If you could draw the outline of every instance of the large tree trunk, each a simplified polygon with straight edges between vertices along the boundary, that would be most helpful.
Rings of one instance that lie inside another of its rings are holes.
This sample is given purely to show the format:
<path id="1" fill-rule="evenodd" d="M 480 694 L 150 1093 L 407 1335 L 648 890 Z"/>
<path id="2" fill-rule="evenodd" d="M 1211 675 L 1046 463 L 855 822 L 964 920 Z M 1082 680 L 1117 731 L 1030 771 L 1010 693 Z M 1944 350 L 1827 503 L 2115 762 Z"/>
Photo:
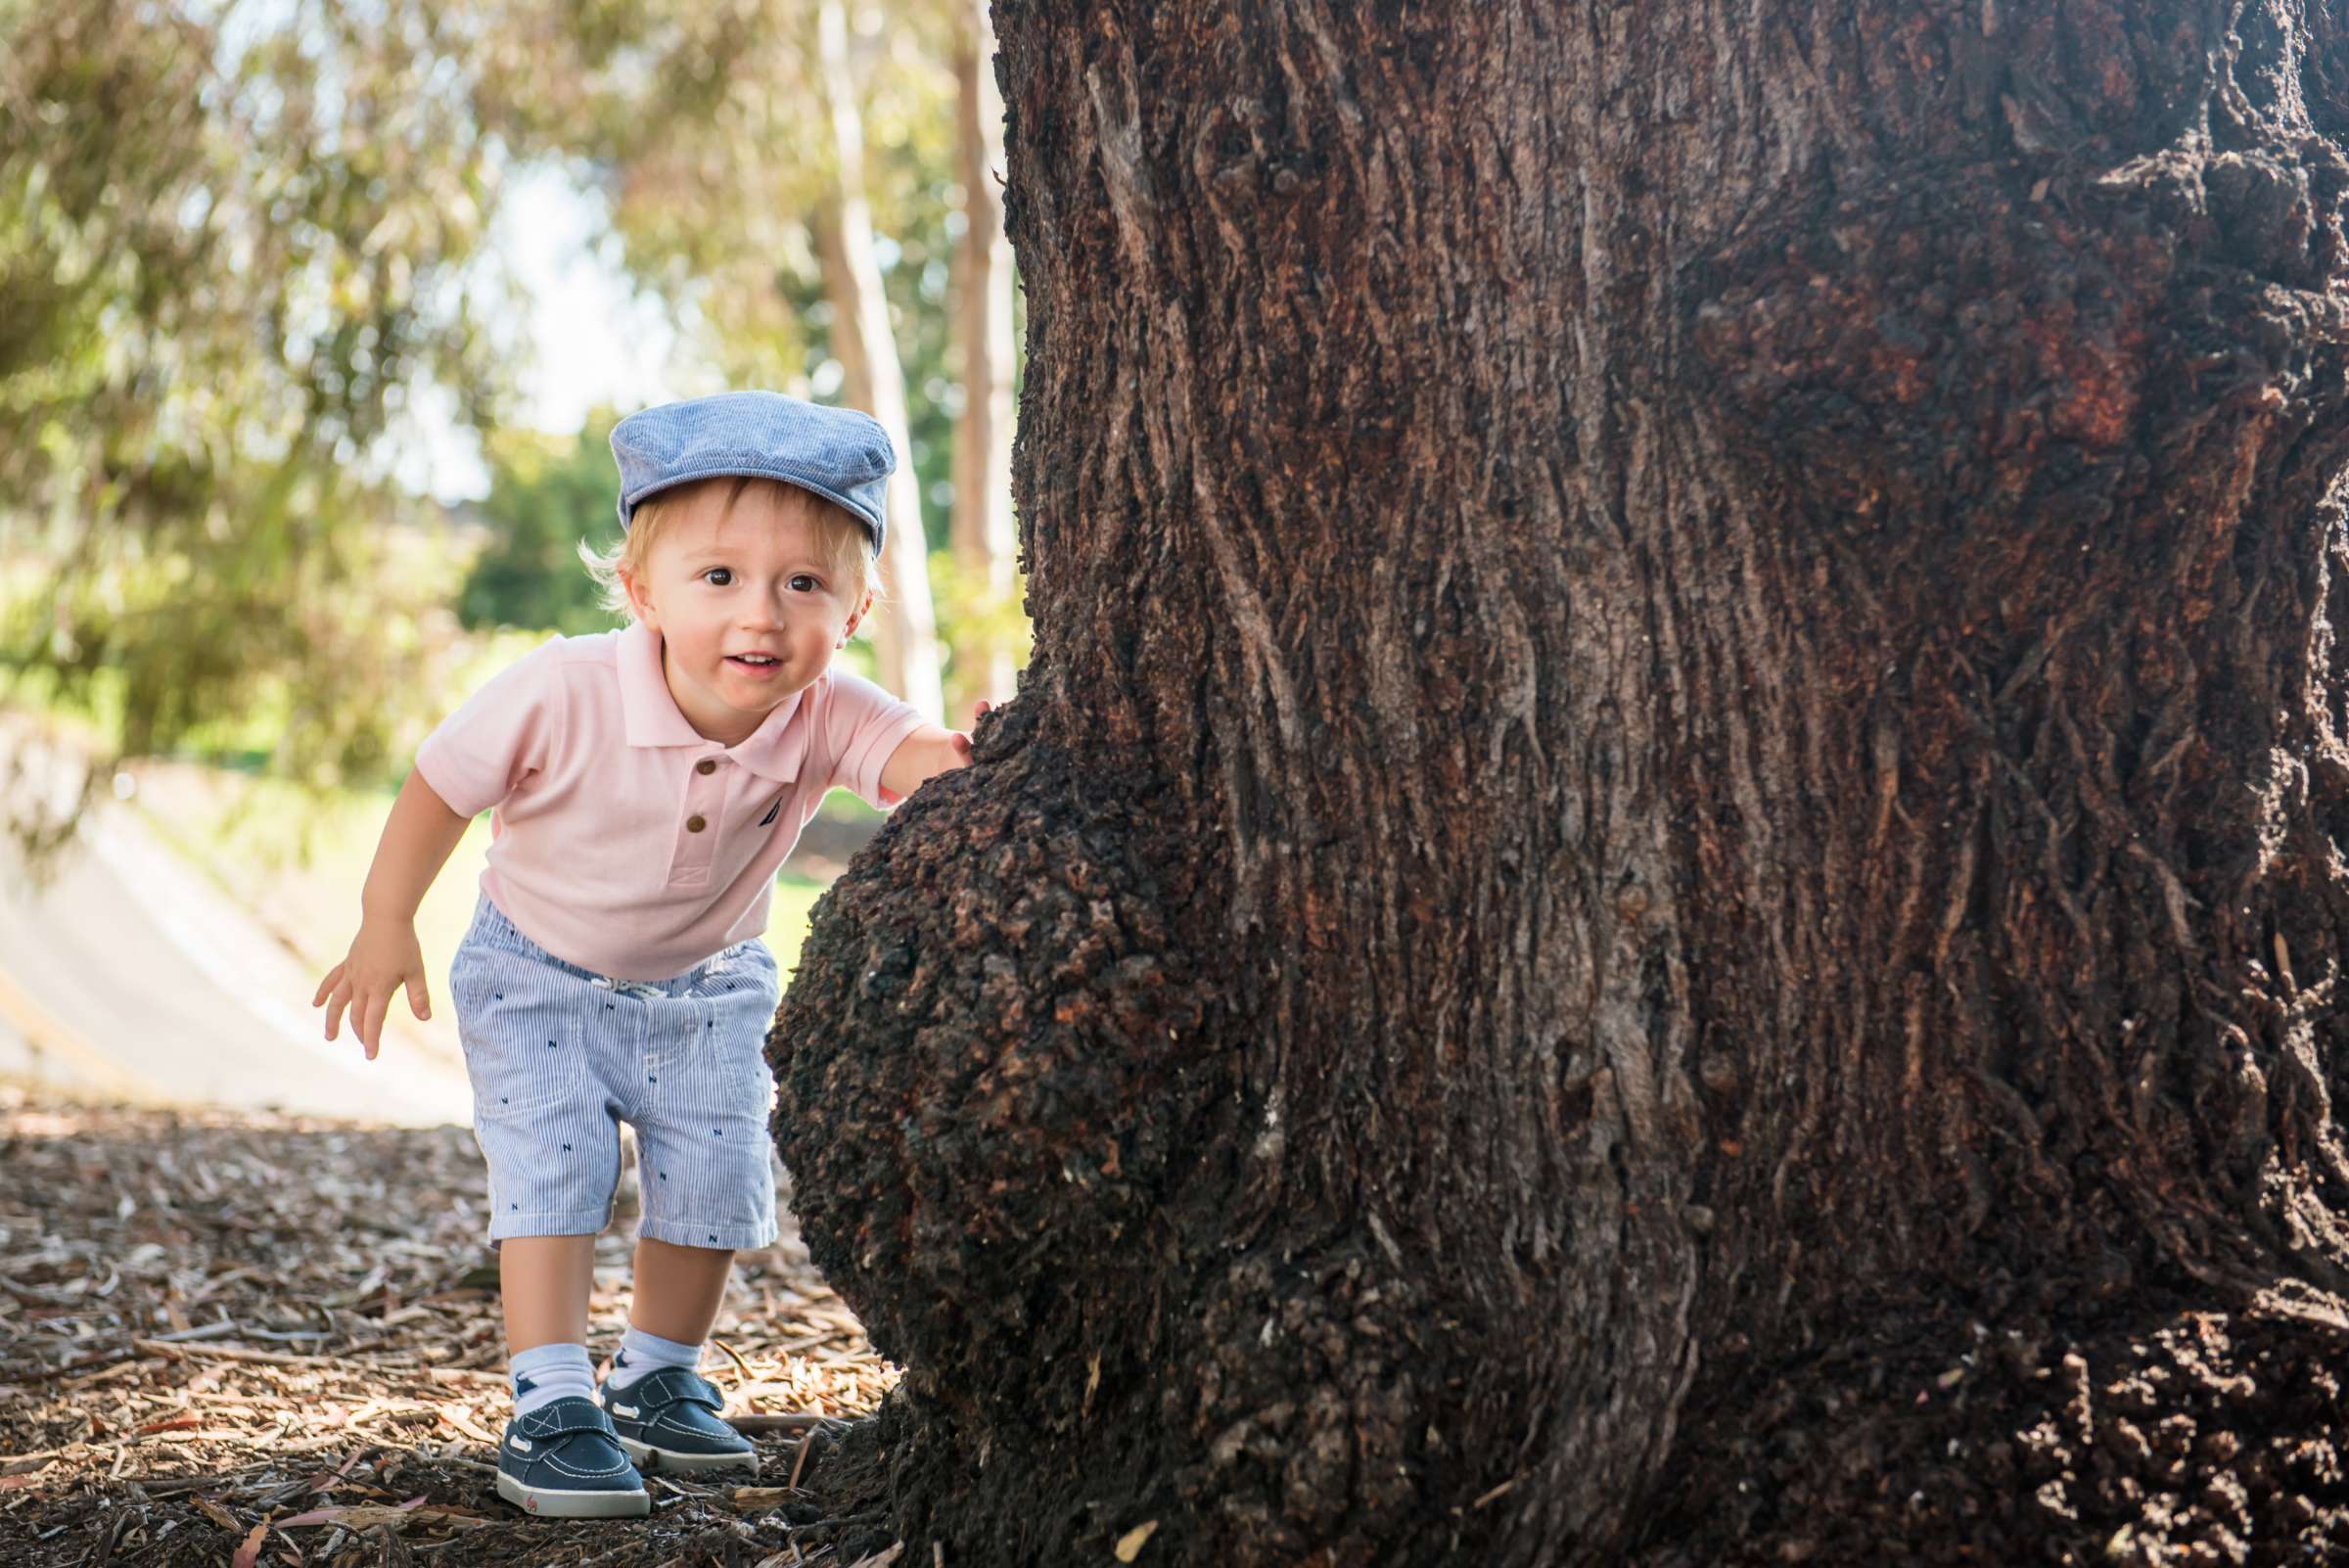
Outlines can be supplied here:
<path id="1" fill-rule="evenodd" d="M 955 429 L 953 507 L 950 533 L 954 558 L 969 589 L 983 590 L 990 609 L 1007 605 L 1016 589 L 1016 554 L 1011 484 L 1015 349 L 1013 340 L 1014 275 L 1000 189 L 1002 103 L 993 69 L 994 39 L 985 0 L 962 0 L 956 19 L 957 143 L 965 226 L 956 253 L 955 325 L 964 399 Z M 995 635 L 975 640 L 977 688 L 997 700 L 1010 697 L 1016 672 L 1011 648 Z"/>
<path id="2" fill-rule="evenodd" d="M 898 465 L 888 484 L 876 649 L 883 683 L 935 722 L 944 717 L 940 660 L 918 478 L 914 474 L 903 377 L 875 248 L 863 174 L 862 108 L 849 64 L 846 20 L 841 0 L 824 0 L 816 16 L 817 60 L 834 145 L 836 186 L 811 218 L 812 235 L 832 313 L 832 342 L 843 367 L 846 401 L 870 413 L 885 427 L 897 450 Z"/>
<path id="3" fill-rule="evenodd" d="M 874 1433 L 894 1532 L 961 1565 L 1092 1559 L 1151 1519 L 1145 1563 L 1786 1562 L 2141 1560 L 2191 1541 L 2224 1562 L 2349 1552 L 2337 1440 L 2349 1239 L 2338 952 L 2349 909 L 2349 738 L 2332 630 L 2345 587 L 2343 211 L 2349 62 L 2337 14 L 2286 0 L 2147 7 L 1904 0 L 1396 9 L 1296 0 L 1263 7 L 1003 6 L 1011 228 L 1030 287 L 1031 354 L 1016 476 L 1037 646 L 1020 700 L 981 731 L 981 765 L 926 787 L 823 906 L 776 1033 L 783 1147 L 813 1254 L 907 1375 Z"/>

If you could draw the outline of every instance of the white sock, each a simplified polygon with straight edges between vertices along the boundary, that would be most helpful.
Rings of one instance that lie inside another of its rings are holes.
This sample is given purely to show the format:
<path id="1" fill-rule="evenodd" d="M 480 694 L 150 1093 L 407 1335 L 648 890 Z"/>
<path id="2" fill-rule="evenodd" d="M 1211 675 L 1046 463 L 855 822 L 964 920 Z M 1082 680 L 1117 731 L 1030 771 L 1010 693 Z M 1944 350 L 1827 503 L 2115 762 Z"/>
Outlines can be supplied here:
<path id="1" fill-rule="evenodd" d="M 593 1364 L 583 1344 L 556 1343 L 532 1347 L 510 1357 L 510 1370 L 514 1388 L 516 1416 L 529 1414 L 561 1397 L 572 1396 L 593 1398 Z"/>
<path id="2" fill-rule="evenodd" d="M 703 1350 L 701 1345 L 685 1345 L 651 1334 L 630 1323 L 605 1382 L 606 1390 L 623 1390 L 651 1372 L 670 1366 L 698 1369 Z"/>

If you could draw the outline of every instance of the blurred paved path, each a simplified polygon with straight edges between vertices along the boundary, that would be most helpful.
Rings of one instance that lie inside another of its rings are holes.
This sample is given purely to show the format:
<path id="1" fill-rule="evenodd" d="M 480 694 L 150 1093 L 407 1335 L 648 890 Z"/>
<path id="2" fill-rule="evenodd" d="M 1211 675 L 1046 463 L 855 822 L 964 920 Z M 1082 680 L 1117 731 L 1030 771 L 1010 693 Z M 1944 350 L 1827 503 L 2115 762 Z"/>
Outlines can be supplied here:
<path id="1" fill-rule="evenodd" d="M 404 1001 L 394 1001 L 378 1060 L 369 1064 L 346 1026 L 336 1042 L 323 1039 L 322 1013 L 307 1006 L 318 978 L 206 877 L 142 826 L 131 811 L 107 802 L 96 807 L 44 885 L 34 885 L 13 842 L 0 835 L 0 1073 L 110 1098 L 252 1109 L 270 1108 L 406 1125 L 468 1121 L 470 1098 L 464 1068 L 442 1039 L 407 1024 Z M 0 746 L 24 752 L 27 732 L 13 726 L 0 731 Z"/>

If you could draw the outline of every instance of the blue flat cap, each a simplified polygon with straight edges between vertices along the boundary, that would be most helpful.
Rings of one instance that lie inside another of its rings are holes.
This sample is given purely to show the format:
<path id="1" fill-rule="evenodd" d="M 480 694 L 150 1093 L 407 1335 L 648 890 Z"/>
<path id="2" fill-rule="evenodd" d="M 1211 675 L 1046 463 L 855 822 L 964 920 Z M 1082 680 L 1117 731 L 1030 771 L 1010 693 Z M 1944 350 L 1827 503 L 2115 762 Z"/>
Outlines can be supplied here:
<path id="1" fill-rule="evenodd" d="M 846 508 L 866 525 L 877 556 L 885 536 L 886 483 L 896 466 L 896 454 L 883 425 L 862 411 L 818 404 L 765 391 L 744 391 L 712 395 L 646 408 L 618 422 L 610 439 L 620 472 L 619 515 L 624 530 L 638 502 L 661 490 L 707 478 L 726 476 L 762 477 L 801 487 Z"/>

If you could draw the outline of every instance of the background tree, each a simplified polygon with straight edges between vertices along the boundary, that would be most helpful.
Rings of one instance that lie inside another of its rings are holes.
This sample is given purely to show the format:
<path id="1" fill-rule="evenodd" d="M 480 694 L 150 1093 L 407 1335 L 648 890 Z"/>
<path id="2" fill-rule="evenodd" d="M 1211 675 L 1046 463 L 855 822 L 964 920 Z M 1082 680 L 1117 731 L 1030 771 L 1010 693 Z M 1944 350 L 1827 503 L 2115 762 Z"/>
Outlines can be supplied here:
<path id="1" fill-rule="evenodd" d="M 877 255 L 871 209 L 865 194 L 865 154 L 860 91 L 850 66 L 847 15 L 840 0 L 818 0 L 813 31 L 818 84 L 830 130 L 827 187 L 818 199 L 810 224 L 830 304 L 832 344 L 844 369 L 847 400 L 878 418 L 900 456 L 889 483 L 876 639 L 883 684 L 936 721 L 944 717 L 936 623 L 928 574 L 929 538 L 922 518 L 920 484 L 913 470 L 903 373 Z"/>
<path id="2" fill-rule="evenodd" d="M 487 443 L 492 465 L 490 491 L 475 510 L 491 534 L 488 542 L 473 560 L 457 599 L 459 620 L 469 628 L 519 627 L 581 635 L 612 629 L 617 617 L 601 604 L 600 589 L 583 569 L 576 549 L 582 540 L 607 549 L 621 532 L 614 506 L 615 463 L 608 441 L 614 415 L 601 410 L 575 438 L 549 438 L 530 431 L 500 431 Z"/>
<path id="3" fill-rule="evenodd" d="M 1878 1563 L 1897 1543 L 1928 1561 L 2283 1561 L 2349 1551 L 2337 1479 L 2349 1175 L 2331 1099 L 2345 1084 L 2336 955 L 2349 929 L 2349 752 L 2333 628 L 2343 622 L 2349 60 L 2338 11 L 2271 0 L 2205 8 L 1940 4 L 1348 7 L 1022 6 L 1000 11 L 1013 232 L 1032 314 L 1016 487 L 1038 640 L 1020 700 L 981 728 L 980 762 L 909 802 L 823 906 L 774 1036 L 779 1137 L 811 1251 L 906 1377 L 825 1483 L 885 1499 L 892 1533 L 967 1566 L 1136 1555 L 1161 1563 Z"/>
<path id="4" fill-rule="evenodd" d="M 963 224 L 955 252 L 954 326 L 962 395 L 954 433 L 954 472 L 950 538 L 956 576 L 983 589 L 982 604 L 1008 605 L 1017 599 L 1016 540 L 1011 502 L 1011 455 L 1014 408 L 1014 265 L 1002 211 L 1002 104 L 993 67 L 994 37 L 986 0 L 964 0 L 953 32 L 957 161 Z M 1007 697 L 1014 691 L 1015 652 L 1008 638 L 967 634 L 963 640 L 982 664 L 983 696 Z"/>
<path id="5" fill-rule="evenodd" d="M 0 553 L 6 564 L 0 671 L 109 714 L 121 750 L 149 753 L 259 709 L 283 715 L 279 765 L 297 778 L 370 769 L 390 755 L 421 665 L 420 623 L 447 584 L 392 555 L 384 529 L 404 507 L 383 471 L 380 438 L 420 386 L 438 386 L 466 409 L 486 406 L 498 386 L 474 296 L 453 285 L 483 234 L 500 164 L 448 23 L 432 6 L 309 0 L 280 9 L 264 30 L 249 10 L 97 1 L 65 7 L 0 6 Z M 57 823 L 17 823 L 35 842 Z"/>

